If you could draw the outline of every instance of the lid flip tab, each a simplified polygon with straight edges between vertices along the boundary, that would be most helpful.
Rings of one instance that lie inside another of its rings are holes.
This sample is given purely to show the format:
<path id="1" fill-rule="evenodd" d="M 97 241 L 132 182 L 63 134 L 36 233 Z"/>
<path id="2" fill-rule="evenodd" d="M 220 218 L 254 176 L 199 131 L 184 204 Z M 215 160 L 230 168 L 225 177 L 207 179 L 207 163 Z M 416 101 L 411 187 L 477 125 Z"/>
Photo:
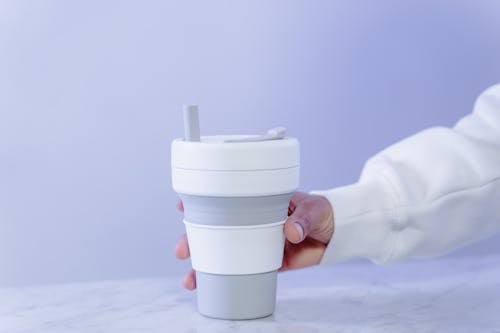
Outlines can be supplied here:
<path id="1" fill-rule="evenodd" d="M 282 139 L 285 137 L 286 129 L 285 127 L 277 127 L 268 130 L 267 133 L 262 135 L 253 137 L 237 139 L 233 139 L 225 140 L 224 142 L 230 143 L 243 142 L 256 142 L 260 141 L 277 140 Z"/>

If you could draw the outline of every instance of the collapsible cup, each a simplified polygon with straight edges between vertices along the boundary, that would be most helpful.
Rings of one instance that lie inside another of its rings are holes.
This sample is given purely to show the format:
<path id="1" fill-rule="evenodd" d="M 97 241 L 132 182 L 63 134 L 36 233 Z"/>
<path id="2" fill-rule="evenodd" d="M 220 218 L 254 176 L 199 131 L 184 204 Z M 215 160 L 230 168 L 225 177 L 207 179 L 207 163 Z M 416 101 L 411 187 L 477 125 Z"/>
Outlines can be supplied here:
<path id="1" fill-rule="evenodd" d="M 198 311 L 205 316 L 224 319 L 250 319 L 268 316 L 273 313 L 275 308 L 277 271 L 282 264 L 284 245 L 283 225 L 287 217 L 289 201 L 299 182 L 299 143 L 295 138 L 285 137 L 283 128 L 274 129 L 263 135 L 199 136 L 197 108 L 192 106 L 185 109 L 185 138 L 175 139 L 172 143 L 172 181 L 174 190 L 179 194 L 184 206 L 184 221 L 189 244 L 192 265 L 196 272 Z"/>

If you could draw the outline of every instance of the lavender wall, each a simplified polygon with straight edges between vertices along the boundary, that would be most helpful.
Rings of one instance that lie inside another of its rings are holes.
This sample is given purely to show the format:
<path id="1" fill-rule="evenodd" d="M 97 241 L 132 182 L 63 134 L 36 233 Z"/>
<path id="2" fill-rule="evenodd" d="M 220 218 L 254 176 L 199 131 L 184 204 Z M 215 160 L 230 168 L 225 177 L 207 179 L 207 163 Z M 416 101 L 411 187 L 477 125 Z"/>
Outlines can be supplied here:
<path id="1" fill-rule="evenodd" d="M 176 262 L 171 248 L 182 231 L 181 216 L 175 209 L 176 196 L 170 188 L 170 140 L 182 135 L 182 103 L 200 103 L 203 133 L 260 133 L 273 126 L 284 125 L 302 144 L 302 190 L 323 189 L 355 182 L 364 161 L 375 152 L 406 136 L 432 125 L 450 125 L 470 111 L 475 97 L 488 86 L 500 80 L 500 6 L 497 1 L 351 1 L 253 2 L 209 1 L 196 3 L 188 1 L 10 1 L 0 2 L 0 285 L 10 285 L 180 274 L 189 264 Z M 500 236 L 464 250 L 460 254 L 481 254 L 500 251 Z"/>

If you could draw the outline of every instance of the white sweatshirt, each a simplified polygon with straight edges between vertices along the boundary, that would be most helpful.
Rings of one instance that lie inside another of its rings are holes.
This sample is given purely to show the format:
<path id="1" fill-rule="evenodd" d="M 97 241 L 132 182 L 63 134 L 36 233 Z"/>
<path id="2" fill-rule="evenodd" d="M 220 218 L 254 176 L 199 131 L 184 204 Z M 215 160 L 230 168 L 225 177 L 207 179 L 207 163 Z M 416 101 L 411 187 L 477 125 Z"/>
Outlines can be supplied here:
<path id="1" fill-rule="evenodd" d="M 368 160 L 357 183 L 347 186 L 324 191 L 313 191 L 309 193 L 325 196 L 331 203 L 334 211 L 335 227 L 334 235 L 327 248 L 321 263 L 337 262 L 359 257 L 367 258 L 380 264 L 410 258 L 422 258 L 444 254 L 456 248 L 500 231 L 500 84 L 488 89 L 477 99 L 473 113 L 460 120 L 454 128 L 430 128 L 389 147 Z"/>

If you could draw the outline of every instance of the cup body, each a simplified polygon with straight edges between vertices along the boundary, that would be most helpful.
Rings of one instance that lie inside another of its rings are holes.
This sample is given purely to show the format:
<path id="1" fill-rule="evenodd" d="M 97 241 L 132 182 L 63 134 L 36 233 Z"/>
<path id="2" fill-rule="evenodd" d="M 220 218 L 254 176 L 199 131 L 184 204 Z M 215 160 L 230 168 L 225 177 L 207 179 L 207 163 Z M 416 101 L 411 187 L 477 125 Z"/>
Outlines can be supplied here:
<path id="1" fill-rule="evenodd" d="M 285 237 L 283 231 L 283 225 L 287 217 L 289 202 L 298 185 L 299 151 L 296 139 L 274 140 L 279 142 L 224 143 L 213 137 L 204 137 L 197 143 L 174 140 L 172 147 L 172 175 L 173 185 L 184 205 L 184 219 L 190 250 L 192 266 L 196 270 L 198 311 L 208 317 L 233 320 L 258 318 L 271 315 L 275 309 L 277 271 L 282 263 Z M 246 165 L 241 159 L 243 155 L 246 160 Z"/>
<path id="2" fill-rule="evenodd" d="M 284 243 L 283 224 L 287 216 L 288 206 L 292 193 L 278 195 L 255 197 L 208 197 L 179 194 L 184 205 L 185 213 L 184 219 L 191 253 L 192 265 L 196 270 L 198 306 L 199 312 L 210 317 L 226 319 L 250 319 L 268 316 L 273 313 L 275 307 L 277 270 L 282 264 Z"/>

